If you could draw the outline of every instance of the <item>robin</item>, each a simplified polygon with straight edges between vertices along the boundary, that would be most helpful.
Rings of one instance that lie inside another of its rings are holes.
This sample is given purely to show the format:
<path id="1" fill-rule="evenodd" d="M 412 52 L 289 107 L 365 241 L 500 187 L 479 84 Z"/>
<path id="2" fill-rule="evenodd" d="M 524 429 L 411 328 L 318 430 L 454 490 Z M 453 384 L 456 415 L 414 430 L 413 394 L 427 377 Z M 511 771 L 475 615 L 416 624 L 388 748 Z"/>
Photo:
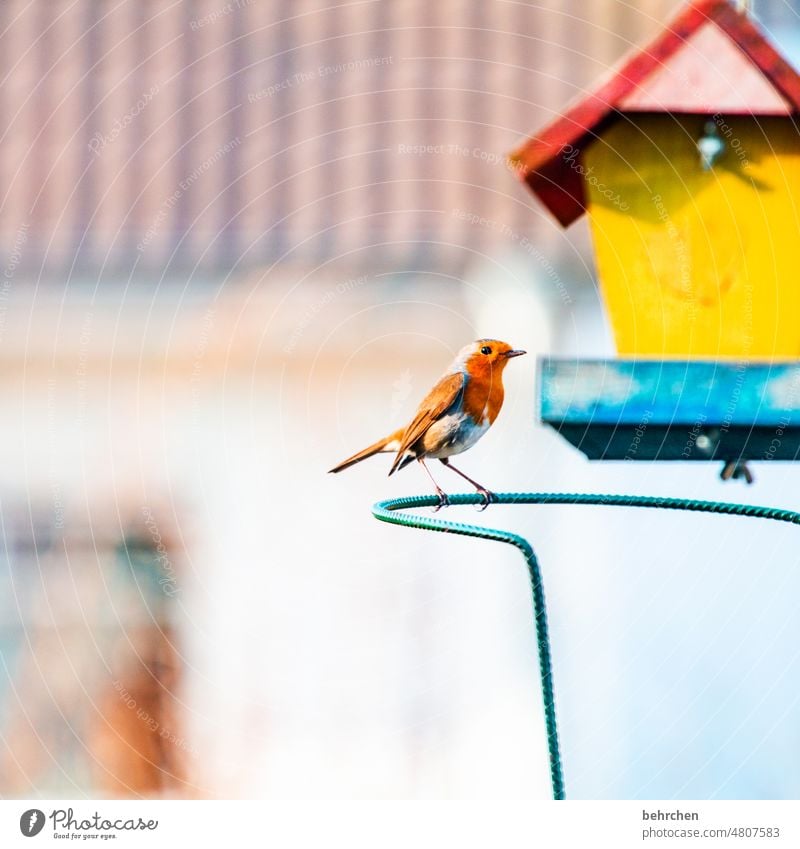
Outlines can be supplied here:
<path id="1" fill-rule="evenodd" d="M 481 339 L 462 348 L 444 375 L 423 400 L 410 424 L 348 458 L 329 471 L 337 473 L 377 453 L 396 452 L 389 475 L 416 460 L 421 464 L 433 483 L 440 502 L 436 510 L 449 505 L 448 497 L 436 482 L 424 461 L 429 458 L 436 459 L 466 480 L 483 496 L 483 510 L 492 502 L 493 493 L 451 465 L 449 458 L 470 448 L 485 434 L 500 412 L 504 398 L 502 375 L 508 360 L 526 353 L 498 340 Z"/>

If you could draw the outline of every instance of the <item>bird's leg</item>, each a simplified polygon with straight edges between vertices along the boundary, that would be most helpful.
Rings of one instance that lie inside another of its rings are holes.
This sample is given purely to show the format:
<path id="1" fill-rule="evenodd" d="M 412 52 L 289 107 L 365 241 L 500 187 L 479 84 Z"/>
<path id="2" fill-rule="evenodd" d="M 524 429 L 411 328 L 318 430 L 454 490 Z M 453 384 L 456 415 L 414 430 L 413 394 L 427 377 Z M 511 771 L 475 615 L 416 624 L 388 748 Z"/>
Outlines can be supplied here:
<path id="1" fill-rule="evenodd" d="M 754 479 L 752 474 L 745 461 L 741 460 L 728 460 L 726 463 L 719 477 L 724 481 L 731 479 L 735 480 L 743 477 L 747 484 L 752 484 Z"/>
<path id="2" fill-rule="evenodd" d="M 449 462 L 449 458 L 440 458 L 440 462 L 469 482 L 483 498 L 484 502 L 480 510 L 485 510 L 494 499 L 494 495 L 490 491 L 455 467 Z"/>
<path id="3" fill-rule="evenodd" d="M 450 504 L 448 497 L 444 491 L 440 488 L 424 461 L 423 457 L 417 457 L 418 461 L 422 466 L 428 475 L 432 482 L 439 498 L 439 502 L 438 506 L 434 508 L 434 512 L 436 512 L 443 507 L 449 506 Z"/>

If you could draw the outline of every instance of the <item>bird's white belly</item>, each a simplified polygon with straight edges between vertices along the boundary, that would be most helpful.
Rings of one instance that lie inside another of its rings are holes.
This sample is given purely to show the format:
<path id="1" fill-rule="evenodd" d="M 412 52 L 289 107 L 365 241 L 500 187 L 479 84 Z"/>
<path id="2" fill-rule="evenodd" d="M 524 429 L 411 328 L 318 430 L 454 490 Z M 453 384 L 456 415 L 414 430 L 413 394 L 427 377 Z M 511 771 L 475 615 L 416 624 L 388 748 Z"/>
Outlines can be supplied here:
<path id="1" fill-rule="evenodd" d="M 480 424 L 475 424 L 470 417 L 462 413 L 457 413 L 443 417 L 431 425 L 422 440 L 425 451 L 425 456 L 437 459 L 445 458 L 462 452 L 473 446 L 486 432 L 490 425 L 488 418 L 484 418 Z"/>

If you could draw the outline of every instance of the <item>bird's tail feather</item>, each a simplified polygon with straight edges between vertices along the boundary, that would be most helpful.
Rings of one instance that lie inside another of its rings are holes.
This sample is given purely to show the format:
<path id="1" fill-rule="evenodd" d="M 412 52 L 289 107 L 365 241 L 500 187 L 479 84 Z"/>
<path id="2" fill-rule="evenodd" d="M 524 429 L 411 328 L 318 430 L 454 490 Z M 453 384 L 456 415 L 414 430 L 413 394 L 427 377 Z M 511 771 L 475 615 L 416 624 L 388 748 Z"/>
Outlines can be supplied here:
<path id="1" fill-rule="evenodd" d="M 396 452 L 405 429 L 402 428 L 397 431 L 353 455 L 329 470 L 329 473 L 338 473 L 363 460 L 379 453 Z"/>
<path id="2" fill-rule="evenodd" d="M 393 464 L 393 466 L 389 473 L 389 477 L 396 471 L 402 470 L 404 468 L 410 463 L 417 459 L 417 455 L 413 453 L 406 452 L 403 456 L 396 464 Z"/>

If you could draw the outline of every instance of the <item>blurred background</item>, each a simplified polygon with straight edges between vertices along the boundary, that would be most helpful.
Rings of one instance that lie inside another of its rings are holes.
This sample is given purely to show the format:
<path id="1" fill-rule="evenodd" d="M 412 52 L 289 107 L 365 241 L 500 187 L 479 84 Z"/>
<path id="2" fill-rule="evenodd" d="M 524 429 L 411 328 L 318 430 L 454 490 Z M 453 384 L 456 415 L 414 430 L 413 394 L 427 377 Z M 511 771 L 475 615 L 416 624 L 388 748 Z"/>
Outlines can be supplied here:
<path id="1" fill-rule="evenodd" d="M 744 500 L 797 509 L 799 477 L 790 465 L 756 464 L 756 485 L 722 484 L 706 464 L 591 464 L 536 420 L 535 355 L 614 355 L 597 290 L 586 220 L 563 231 L 504 165 L 505 153 L 593 85 L 624 52 L 654 36 L 675 8 L 674 0 L 490 0 L 318 2 L 314 0 L 7 0 L 0 8 L 0 192 L 0 529 L 0 794 L 4 797 L 547 798 L 549 788 L 528 580 L 518 553 L 487 543 L 388 527 L 371 519 L 373 501 L 430 489 L 417 467 L 387 480 L 387 457 L 328 478 L 330 466 L 403 422 L 460 346 L 483 335 L 503 338 L 531 353 L 508 368 L 506 406 L 498 423 L 461 465 L 496 490 L 612 491 Z M 568 798 L 797 798 L 800 793 L 800 558 L 794 528 L 723 517 L 548 507 L 450 511 L 450 516 L 514 529 L 531 539 L 541 559 L 549 607 Z M 800 63 L 800 1 L 756 0 L 752 14 L 790 57 Z"/>

